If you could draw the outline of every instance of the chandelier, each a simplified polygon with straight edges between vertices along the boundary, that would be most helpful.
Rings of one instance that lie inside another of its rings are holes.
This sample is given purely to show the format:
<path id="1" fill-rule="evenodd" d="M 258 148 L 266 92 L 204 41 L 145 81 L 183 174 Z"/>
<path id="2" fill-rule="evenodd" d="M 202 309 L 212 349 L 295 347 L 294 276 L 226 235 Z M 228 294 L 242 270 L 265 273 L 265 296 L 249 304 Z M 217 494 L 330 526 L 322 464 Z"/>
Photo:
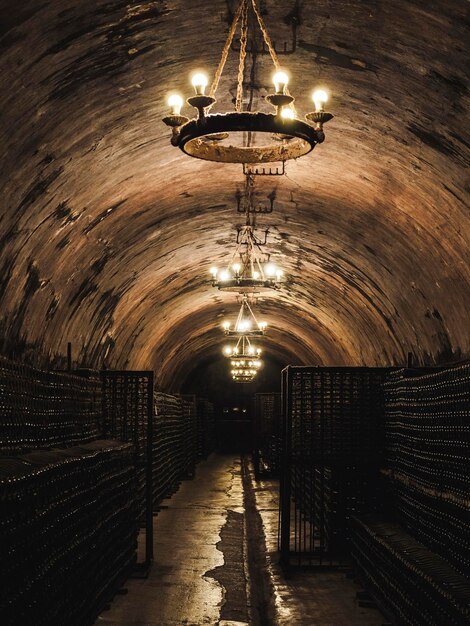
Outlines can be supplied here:
<path id="1" fill-rule="evenodd" d="M 251 369 L 232 369 L 231 372 L 232 378 L 235 382 L 244 383 L 251 383 L 254 379 L 257 373 L 257 370 Z"/>
<path id="2" fill-rule="evenodd" d="M 241 335 L 238 340 L 235 346 L 226 345 L 223 350 L 223 353 L 226 357 L 236 359 L 246 359 L 251 360 L 255 359 L 259 360 L 262 351 L 251 343 L 249 337 L 245 335 Z M 261 366 L 261 361 L 259 361 L 259 362 Z"/>
<path id="3" fill-rule="evenodd" d="M 241 334 L 235 346 L 225 346 L 223 350 L 223 354 L 230 359 L 231 368 L 230 372 L 233 380 L 237 382 L 252 382 L 258 371 L 262 367 L 262 362 L 260 358 L 261 353 L 261 349 L 255 347 L 251 342 L 248 336 Z"/>
<path id="4" fill-rule="evenodd" d="M 257 369 L 240 368 L 236 368 L 231 370 L 232 379 L 236 382 L 243 383 L 249 383 L 253 381 L 257 373 Z"/>
<path id="5" fill-rule="evenodd" d="M 232 326 L 227 320 L 223 322 L 222 327 L 226 336 L 247 337 L 261 336 L 265 334 L 267 326 L 267 322 L 258 322 L 246 295 L 243 295 L 241 302 L 241 306 L 235 322 Z"/>
<path id="6" fill-rule="evenodd" d="M 203 72 L 192 75 L 192 84 L 195 90 L 195 95 L 187 99 L 187 103 L 196 109 L 197 114 L 194 120 L 180 114 L 184 99 L 178 94 L 171 95 L 167 102 L 172 112 L 162 120 L 172 128 L 171 143 L 190 156 L 210 161 L 247 164 L 275 162 L 283 162 L 306 155 L 319 143 L 324 142 L 323 124 L 334 117 L 323 109 L 328 99 L 327 93 L 322 89 L 314 91 L 312 98 L 315 106 L 315 111 L 305 115 L 307 122 L 297 118 L 293 99 L 287 88 L 289 80 L 288 74 L 282 70 L 275 50 L 265 26 L 256 0 L 240 0 L 211 86 L 207 95 L 208 78 Z M 273 77 L 274 92 L 265 98 L 275 109 L 274 114 L 257 111 L 242 111 L 243 89 L 250 17 L 258 25 L 276 71 Z M 240 23 L 240 44 L 235 111 L 216 114 L 209 113 L 216 101 L 215 94 L 236 32 Z"/>
<path id="7" fill-rule="evenodd" d="M 254 183 L 253 176 L 247 174 L 245 188 L 245 201 L 243 205 L 243 210 L 246 214 L 246 223 L 237 233 L 237 245 L 226 266 L 220 270 L 215 267 L 211 268 L 212 285 L 220 290 L 242 293 L 256 293 L 263 289 L 280 289 L 283 272 L 276 264 L 271 261 L 268 253 L 263 252 L 262 247 L 266 245 L 268 230 L 264 231 L 264 239 L 256 235 L 255 212 L 261 212 L 254 208 Z M 241 212 L 241 197 L 237 194 L 238 206 L 237 210 Z"/>

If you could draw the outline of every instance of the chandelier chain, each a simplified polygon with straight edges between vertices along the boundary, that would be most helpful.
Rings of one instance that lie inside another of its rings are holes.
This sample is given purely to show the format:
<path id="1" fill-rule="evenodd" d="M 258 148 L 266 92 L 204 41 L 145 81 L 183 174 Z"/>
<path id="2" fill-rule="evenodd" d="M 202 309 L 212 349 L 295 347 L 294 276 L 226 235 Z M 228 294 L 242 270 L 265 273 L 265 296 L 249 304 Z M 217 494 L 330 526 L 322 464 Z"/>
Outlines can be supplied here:
<path id="1" fill-rule="evenodd" d="M 269 34 L 267 30 L 263 20 L 257 4 L 257 0 L 251 0 L 252 6 L 265 42 L 267 46 L 272 60 L 277 72 L 281 69 L 281 65 L 277 54 L 273 45 Z M 287 87 L 284 92 L 288 95 L 290 95 L 289 89 Z M 295 105 L 293 103 L 291 107 L 294 112 L 296 112 Z"/>
<path id="2" fill-rule="evenodd" d="M 252 7 L 256 17 L 262 34 L 265 42 L 267 46 L 276 70 L 279 70 L 281 67 L 278 57 L 270 38 L 269 33 L 268 33 L 257 4 L 257 0 L 251 0 Z"/>
<path id="3" fill-rule="evenodd" d="M 243 86 L 246 53 L 248 30 L 248 1 L 244 0 L 241 21 L 240 53 L 239 54 L 239 65 L 237 83 L 236 106 L 236 111 L 239 112 L 242 110 Z"/>
<path id="4" fill-rule="evenodd" d="M 216 72 L 209 92 L 211 97 L 214 97 L 217 90 L 220 79 L 227 60 L 229 51 L 235 34 L 237 25 L 247 0 L 240 0 L 240 2 L 235 15 L 228 34 Z"/>
<path id="5" fill-rule="evenodd" d="M 253 197 L 254 195 L 254 189 L 255 183 L 253 174 L 246 174 L 246 208 L 245 206 L 246 213 L 246 225 L 253 227 L 255 226 L 255 214 Z"/>

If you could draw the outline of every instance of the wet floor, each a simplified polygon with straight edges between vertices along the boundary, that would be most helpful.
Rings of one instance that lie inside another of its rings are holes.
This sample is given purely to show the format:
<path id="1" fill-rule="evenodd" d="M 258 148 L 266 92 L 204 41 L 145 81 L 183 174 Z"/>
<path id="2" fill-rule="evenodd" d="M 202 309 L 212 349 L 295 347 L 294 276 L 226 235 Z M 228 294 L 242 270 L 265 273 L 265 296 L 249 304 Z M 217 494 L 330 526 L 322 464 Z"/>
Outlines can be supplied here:
<path id="1" fill-rule="evenodd" d="M 303 569 L 291 571 L 288 580 L 277 563 L 278 521 L 278 483 L 273 481 L 252 482 L 255 495 L 257 512 L 261 516 L 265 546 L 265 553 L 271 587 L 274 598 L 276 617 L 275 626 L 383 626 L 387 621 L 377 609 L 360 607 L 355 594 L 362 589 L 344 571 L 327 570 L 323 571 Z"/>
<path id="2" fill-rule="evenodd" d="M 126 584 L 128 594 L 116 596 L 109 610 L 101 614 L 96 623 L 111 626 L 193 626 L 207 624 L 212 626 L 227 618 L 227 605 L 236 620 L 248 623 L 248 614 L 243 545 L 243 492 L 239 457 L 212 455 L 208 460 L 198 464 L 196 479 L 183 482 L 175 495 L 169 500 L 163 502 L 163 508 L 154 519 L 155 562 L 147 579 L 130 579 Z M 225 567 L 224 550 L 227 554 L 228 567 Z"/>
<path id="3" fill-rule="evenodd" d="M 342 573 L 302 573 L 286 580 L 276 563 L 277 533 L 277 484 L 271 481 L 254 483 L 247 464 L 242 467 L 239 456 L 213 455 L 198 465 L 195 479 L 183 482 L 175 495 L 163 503 L 163 508 L 154 519 L 155 562 L 148 579 L 131 579 L 126 583 L 127 593 L 115 597 L 109 609 L 101 614 L 94 626 L 120 626 L 242 626 L 248 624 L 255 626 L 381 626 L 385 620 L 376 610 L 360 608 L 354 599 L 358 587 Z"/>

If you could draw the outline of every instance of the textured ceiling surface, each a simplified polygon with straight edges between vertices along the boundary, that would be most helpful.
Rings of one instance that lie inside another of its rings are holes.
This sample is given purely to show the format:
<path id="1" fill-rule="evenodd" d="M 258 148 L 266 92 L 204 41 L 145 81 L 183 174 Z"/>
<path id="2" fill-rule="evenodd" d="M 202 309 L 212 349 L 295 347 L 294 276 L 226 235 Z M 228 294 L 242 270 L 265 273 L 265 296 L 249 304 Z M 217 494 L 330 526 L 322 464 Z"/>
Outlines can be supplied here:
<path id="1" fill-rule="evenodd" d="M 0 0 L 0 100 L 1 190 L 0 307 L 2 352 L 21 359 L 41 358 L 58 363 L 70 340 L 77 364 L 99 366 L 105 358 L 110 367 L 154 368 L 163 387 L 175 389 L 197 362 L 219 352 L 223 342 L 219 324 L 224 315 L 235 314 L 234 296 L 216 291 L 207 282 L 211 265 L 222 265 L 234 245 L 238 216 L 234 193 L 244 185 L 241 166 L 207 163 L 188 157 L 169 143 L 170 132 L 160 119 L 167 113 L 166 98 L 173 88 L 190 96 L 189 74 L 200 67 L 213 76 L 228 29 L 233 2 L 177 0 Z M 470 356 L 469 324 L 470 290 L 468 188 L 469 141 L 468 106 L 468 2 L 464 0 L 308 0 L 260 1 L 272 39 L 292 45 L 292 17 L 298 9 L 297 49 L 280 59 L 291 75 L 290 85 L 299 113 L 311 111 L 310 92 L 315 85 L 326 85 L 331 92 L 330 109 L 336 117 L 325 127 L 327 140 L 309 155 L 287 165 L 286 177 L 265 177 L 257 183 L 259 201 L 276 190 L 275 212 L 259 219 L 259 226 L 269 227 L 270 252 L 286 271 L 287 288 L 259 303 L 260 314 L 273 328 L 264 342 L 267 352 L 281 362 L 384 365 L 403 363 L 409 350 L 424 364 Z M 261 98 L 271 90 L 272 65 L 267 55 L 248 56 L 246 80 L 253 88 L 254 104 L 267 110 Z M 236 54 L 230 55 L 218 91 L 215 112 L 232 108 L 237 64 Z"/>

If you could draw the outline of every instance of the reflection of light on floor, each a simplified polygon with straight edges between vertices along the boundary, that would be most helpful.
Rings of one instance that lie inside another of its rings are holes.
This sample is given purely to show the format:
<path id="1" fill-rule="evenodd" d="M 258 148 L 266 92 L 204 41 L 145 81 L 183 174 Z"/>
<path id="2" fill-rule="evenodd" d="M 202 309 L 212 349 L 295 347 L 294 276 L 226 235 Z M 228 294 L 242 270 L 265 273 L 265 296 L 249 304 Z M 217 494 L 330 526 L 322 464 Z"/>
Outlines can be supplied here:
<path id="1" fill-rule="evenodd" d="M 257 507 L 262 519 L 266 543 L 268 571 L 272 582 L 272 591 L 277 617 L 277 626 L 311 626 L 316 623 L 325 626 L 382 626 L 384 618 L 377 609 L 360 608 L 355 601 L 356 590 L 361 589 L 339 572 L 325 570 L 321 572 L 306 569 L 293 574 L 290 578 L 286 579 L 282 570 L 278 564 L 278 509 L 279 487 L 278 482 L 273 480 L 253 480 L 253 484 Z"/>
<path id="2" fill-rule="evenodd" d="M 240 475 L 234 472 L 240 463 L 237 459 L 214 456 L 198 465 L 195 480 L 183 482 L 172 498 L 164 501 L 162 510 L 154 519 L 155 560 L 148 579 L 129 579 L 126 584 L 129 593 L 114 598 L 109 610 L 99 616 L 96 624 L 115 626 L 167 626 L 177 624 L 218 624 L 225 593 L 223 585 L 204 573 L 224 565 L 224 555 L 217 547 L 221 530 L 226 522 L 228 509 L 243 512 L 243 493 Z M 139 541 L 140 549 L 146 536 L 142 532 Z"/>
<path id="3" fill-rule="evenodd" d="M 274 601 L 279 626 L 292 626 L 296 623 L 293 620 L 293 612 L 286 606 L 285 597 L 289 592 L 287 585 L 283 585 L 278 573 L 273 567 L 270 554 L 277 552 L 278 530 L 277 524 L 278 506 L 278 499 L 277 490 L 273 490 L 273 483 L 269 481 L 259 481 L 255 484 L 255 493 L 258 508 L 260 512 L 264 529 L 265 535 L 266 546 L 268 554 L 267 560 L 270 577 L 274 583 L 273 587 Z"/>

